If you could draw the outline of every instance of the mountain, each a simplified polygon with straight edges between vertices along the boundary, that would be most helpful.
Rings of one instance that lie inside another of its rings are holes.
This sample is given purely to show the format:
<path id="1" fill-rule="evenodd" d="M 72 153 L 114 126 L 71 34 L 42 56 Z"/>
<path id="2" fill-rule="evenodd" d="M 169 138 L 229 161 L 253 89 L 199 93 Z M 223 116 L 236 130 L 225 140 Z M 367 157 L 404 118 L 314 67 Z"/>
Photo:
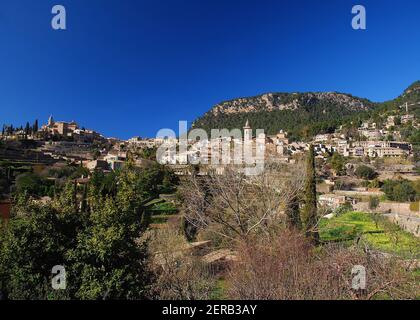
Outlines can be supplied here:
<path id="1" fill-rule="evenodd" d="M 195 121 L 192 126 L 194 128 L 202 128 L 209 132 L 214 128 L 225 128 L 229 129 L 238 128 L 242 128 L 247 119 L 249 120 L 252 127 L 262 129 L 269 134 L 275 134 L 281 129 L 289 131 L 291 135 L 296 137 L 307 136 L 323 131 L 329 132 L 334 131 L 339 119 L 350 115 L 357 112 L 368 111 L 375 108 L 375 103 L 365 99 L 354 97 L 352 95 L 334 92 L 309 92 L 307 93 L 269 93 L 253 97 L 236 99 L 223 102 L 214 106 L 213 108 Z"/>
<path id="2" fill-rule="evenodd" d="M 375 103 L 363 98 L 355 97 L 349 94 L 334 92 L 281 93 L 269 93 L 252 97 L 234 99 L 217 104 L 193 123 L 192 128 L 202 128 L 209 132 L 214 128 L 223 129 L 242 128 L 247 119 L 253 128 L 264 129 L 267 134 L 275 134 L 281 129 L 286 130 L 291 134 L 292 138 L 301 139 L 309 138 L 315 134 L 332 132 L 344 122 L 351 122 L 356 123 L 375 115 L 376 111 L 388 108 L 396 108 L 404 102 L 420 101 L 420 81 L 417 81 L 407 88 L 401 96 L 393 100 L 383 103 Z"/>
<path id="3" fill-rule="evenodd" d="M 221 114 L 246 113 L 265 111 L 300 110 L 309 110 L 313 108 L 328 106 L 343 106 L 348 112 L 356 111 L 367 110 L 373 106 L 373 103 L 365 99 L 356 98 L 350 95 L 346 94 L 332 92 L 320 93 L 270 93 L 248 98 L 241 98 L 223 102 L 213 107 L 209 112 L 214 116 Z"/>

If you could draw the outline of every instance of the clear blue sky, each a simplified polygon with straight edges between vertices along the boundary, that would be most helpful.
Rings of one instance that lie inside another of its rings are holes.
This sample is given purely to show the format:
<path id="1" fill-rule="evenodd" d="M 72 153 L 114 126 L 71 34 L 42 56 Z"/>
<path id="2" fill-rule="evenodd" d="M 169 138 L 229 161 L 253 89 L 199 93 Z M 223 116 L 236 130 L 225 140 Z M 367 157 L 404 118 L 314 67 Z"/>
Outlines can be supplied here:
<path id="1" fill-rule="evenodd" d="M 409 85 L 420 78 L 420 1 L 372 0 L 368 1 L 328 0 L 146 0 L 0 0 L 0 123 L 24 124 L 37 118 L 43 124 L 51 113 L 57 120 L 76 120 L 83 126 L 97 130 L 105 135 L 126 138 L 136 135 L 154 136 L 161 127 L 177 129 L 178 119 L 191 121 L 217 103 L 229 99 L 274 91 L 341 91 L 379 101 L 395 98 Z M 356 31 L 351 28 L 351 9 L 354 4 L 364 4 L 367 10 L 367 31 Z M 56 4 L 65 5 L 67 12 L 67 31 L 54 31 L 51 27 L 51 8 Z"/>

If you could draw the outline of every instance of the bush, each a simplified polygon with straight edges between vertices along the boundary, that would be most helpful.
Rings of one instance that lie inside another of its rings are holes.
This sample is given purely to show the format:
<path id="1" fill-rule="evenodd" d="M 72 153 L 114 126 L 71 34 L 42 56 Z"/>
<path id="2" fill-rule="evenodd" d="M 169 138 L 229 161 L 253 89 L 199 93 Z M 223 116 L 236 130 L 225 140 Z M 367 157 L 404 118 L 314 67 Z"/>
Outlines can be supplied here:
<path id="1" fill-rule="evenodd" d="M 363 165 L 361 165 L 356 169 L 355 173 L 357 177 L 362 179 L 373 180 L 375 177 L 376 179 L 377 174 L 373 168 Z"/>
<path id="2" fill-rule="evenodd" d="M 416 202 L 414 202 L 410 204 L 410 210 L 414 212 L 418 212 L 420 211 L 420 207 L 419 209 L 420 205 L 418 201 Z"/>
<path id="3" fill-rule="evenodd" d="M 373 210 L 377 208 L 378 207 L 380 202 L 378 197 L 370 197 L 369 200 L 369 209 Z"/>
<path id="4" fill-rule="evenodd" d="M 393 201 L 404 202 L 417 200 L 416 199 L 417 194 L 414 188 L 412 183 L 406 180 L 386 180 L 382 186 L 382 190 L 386 195 L 389 200 Z"/>
<path id="5" fill-rule="evenodd" d="M 341 175 L 345 174 L 345 169 L 344 164 L 345 166 L 345 161 L 344 157 L 337 153 L 334 153 L 330 160 L 331 166 L 337 175 Z"/>
<path id="6" fill-rule="evenodd" d="M 261 299 L 277 300 L 360 299 L 373 299 L 379 297 L 391 297 L 395 299 L 405 299 L 414 297 L 419 293 L 415 278 L 401 268 L 398 260 L 387 258 L 381 255 L 374 255 L 367 251 L 354 247 L 349 248 L 343 245 L 329 245 L 315 249 L 302 234 L 294 231 L 285 230 L 279 234 L 240 245 L 238 249 L 238 262 L 233 265 L 227 281 L 228 294 L 230 299 L 260 300 Z M 351 289 L 352 277 L 352 270 L 357 264 L 365 267 L 369 284 L 366 290 L 362 292 L 357 292 Z"/>
<path id="7" fill-rule="evenodd" d="M 377 179 L 375 179 L 371 181 L 368 186 L 370 188 L 380 188 L 380 181 Z"/>
<path id="8" fill-rule="evenodd" d="M 370 184 L 369 180 L 363 180 L 361 184 L 362 187 L 367 188 L 368 188 Z"/>
<path id="9" fill-rule="evenodd" d="M 338 216 L 342 214 L 346 213 L 353 210 L 353 208 L 351 204 L 350 203 L 346 203 L 344 204 L 339 206 L 334 212 L 336 216 Z"/>
<path id="10" fill-rule="evenodd" d="M 18 194 L 22 194 L 26 193 L 27 195 L 34 196 L 45 196 L 50 194 L 50 187 L 54 184 L 51 181 L 44 179 L 37 175 L 33 173 L 25 173 L 18 176 L 16 180 L 16 191 Z"/>

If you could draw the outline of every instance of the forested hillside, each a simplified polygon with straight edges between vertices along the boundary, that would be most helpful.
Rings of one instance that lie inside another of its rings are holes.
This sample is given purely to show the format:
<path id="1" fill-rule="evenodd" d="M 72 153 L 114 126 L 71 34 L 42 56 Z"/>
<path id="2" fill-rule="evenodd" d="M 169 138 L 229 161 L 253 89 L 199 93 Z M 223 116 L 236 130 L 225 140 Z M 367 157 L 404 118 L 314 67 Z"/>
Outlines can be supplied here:
<path id="1" fill-rule="evenodd" d="M 271 93 L 249 98 L 241 98 L 224 102 L 217 105 L 193 123 L 193 128 L 202 128 L 209 132 L 214 128 L 242 128 L 247 119 L 253 128 L 264 129 L 267 134 L 275 134 L 281 129 L 288 131 L 292 139 L 308 139 L 319 133 L 332 133 L 339 125 L 356 126 L 362 121 L 368 119 L 383 121 L 379 116 L 386 111 L 398 110 L 399 106 L 406 102 L 413 103 L 420 101 L 420 82 L 418 81 L 407 88 L 401 96 L 393 100 L 382 103 L 375 103 L 366 99 L 354 97 L 348 94 L 336 93 Z"/>

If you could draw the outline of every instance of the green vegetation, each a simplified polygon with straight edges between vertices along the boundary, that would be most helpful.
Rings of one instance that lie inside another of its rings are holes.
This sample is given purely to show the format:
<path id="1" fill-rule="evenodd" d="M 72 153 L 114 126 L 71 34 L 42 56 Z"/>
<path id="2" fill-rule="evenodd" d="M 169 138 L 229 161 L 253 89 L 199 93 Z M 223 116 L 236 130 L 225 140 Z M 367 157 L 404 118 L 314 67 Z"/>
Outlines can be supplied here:
<path id="1" fill-rule="evenodd" d="M 0 167 L 0 200 L 3 194 L 4 195 L 8 190 L 9 185 L 7 175 L 5 172 L 5 170 L 2 170 Z"/>
<path id="2" fill-rule="evenodd" d="M 410 204 L 410 210 L 414 212 L 419 212 L 420 210 L 420 205 L 419 201 L 415 202 L 414 202 Z"/>
<path id="3" fill-rule="evenodd" d="M 157 225 L 167 223 L 170 218 L 178 217 L 176 215 L 172 214 L 158 214 L 160 215 L 155 215 L 151 216 L 151 224 Z"/>
<path id="4" fill-rule="evenodd" d="M 372 210 L 376 209 L 379 205 L 380 203 L 380 199 L 377 197 L 370 197 L 369 200 L 369 209 Z"/>
<path id="5" fill-rule="evenodd" d="M 409 202 L 416 201 L 420 200 L 420 191 L 418 187 L 420 182 L 411 182 L 407 180 L 385 180 L 382 186 L 382 190 L 386 195 L 387 199 L 392 201 L 403 202 Z"/>
<path id="6" fill-rule="evenodd" d="M 19 175 L 16 179 L 16 192 L 19 194 L 26 194 L 30 196 L 52 196 L 54 193 L 54 182 L 40 177 L 40 176 L 34 173 L 26 173 Z"/>
<path id="7" fill-rule="evenodd" d="M 242 128 L 248 118 L 254 128 L 263 128 L 267 134 L 275 134 L 281 129 L 288 131 L 292 139 L 306 139 L 318 133 L 331 133 L 346 119 L 348 123 L 355 122 L 362 120 L 353 114 L 361 113 L 363 119 L 366 116 L 360 111 L 374 108 L 375 104 L 365 99 L 356 98 L 349 95 L 345 95 L 354 101 L 359 107 L 350 106 L 344 103 L 339 99 L 315 97 L 313 93 L 297 93 L 293 94 L 283 93 L 274 93 L 272 96 L 272 104 L 278 106 L 283 105 L 292 104 L 296 101 L 300 105 L 299 112 L 292 110 L 278 110 L 268 111 L 265 103 L 261 96 L 246 98 L 240 104 L 245 107 L 254 107 L 257 111 L 246 113 L 242 112 L 230 113 L 229 114 L 221 112 L 215 115 L 210 111 L 194 122 L 194 127 L 204 129 L 210 133 L 212 128 L 225 128 L 229 129 L 238 128 Z M 235 100 L 222 103 L 224 108 L 236 108 Z"/>
<path id="8" fill-rule="evenodd" d="M 144 148 L 137 152 L 137 153 L 141 158 L 151 160 L 156 160 L 156 156 L 157 148 L 153 147 L 155 148 Z"/>
<path id="9" fill-rule="evenodd" d="M 222 279 L 219 279 L 216 283 L 216 285 L 213 291 L 210 296 L 210 299 L 213 300 L 224 300 L 228 299 L 226 296 L 226 280 Z"/>
<path id="10" fill-rule="evenodd" d="M 170 213 L 176 213 L 178 209 L 177 208 L 174 204 L 167 202 L 163 202 L 165 201 L 159 203 L 155 203 L 151 208 L 150 206 L 148 210 L 153 213 L 165 213 L 163 212 Z"/>
<path id="11" fill-rule="evenodd" d="M 360 178 L 368 180 L 372 180 L 376 178 L 377 174 L 373 168 L 363 165 L 360 166 L 358 166 L 355 172 L 356 176 Z"/>
<path id="12" fill-rule="evenodd" d="M 167 222 L 169 218 L 171 218 L 176 217 L 178 212 L 178 208 L 173 204 L 162 199 L 156 199 L 145 205 L 147 209 L 147 211 L 151 216 L 151 223 L 154 224 L 162 224 Z"/>
<path id="13" fill-rule="evenodd" d="M 307 163 L 307 171 L 305 187 L 305 203 L 304 207 L 302 211 L 302 219 L 303 225 L 307 235 L 313 243 L 317 244 L 319 240 L 319 235 L 316 230 L 317 218 L 317 209 L 316 186 L 315 157 L 314 152 L 314 148 L 312 144 L 310 147 Z"/>
<path id="14" fill-rule="evenodd" d="M 341 155 L 335 152 L 329 160 L 331 167 L 337 175 L 341 175 L 345 174 L 345 158 Z"/>
<path id="15" fill-rule="evenodd" d="M 193 128 L 202 128 L 210 134 L 212 128 L 226 129 L 242 128 L 248 118 L 254 128 L 264 129 L 267 134 L 276 134 L 281 129 L 288 131 L 291 140 L 307 140 L 317 134 L 322 133 L 332 133 L 341 126 L 343 132 L 358 140 L 363 140 L 357 132 L 357 128 L 363 121 L 371 120 L 380 125 L 384 124 L 387 115 L 397 115 L 402 111 L 398 108 L 406 102 L 411 103 L 420 102 L 420 92 L 417 81 L 409 87 L 404 94 L 393 100 L 382 103 L 373 103 L 367 100 L 345 95 L 354 102 L 349 105 L 339 99 L 329 99 L 315 98 L 312 93 L 298 93 L 294 94 L 282 93 L 273 93 L 270 101 L 274 106 L 287 105 L 296 101 L 299 106 L 298 112 L 294 110 L 268 110 L 265 100 L 261 96 L 239 99 L 225 102 L 218 105 L 222 110 L 216 113 L 209 111 L 194 122 Z M 412 142 L 417 153 L 420 151 L 420 135 L 419 130 L 410 125 L 405 125 L 402 131 L 402 138 Z M 241 112 L 240 106 L 245 108 L 252 107 L 256 109 L 252 112 Z M 417 118 L 420 118 L 420 108 L 415 108 L 413 112 Z M 229 113 L 223 111 L 228 109 L 236 112 Z"/>
<path id="16" fill-rule="evenodd" d="M 324 219 L 320 221 L 320 234 L 322 242 L 339 241 L 344 241 L 353 240 L 360 237 L 366 241 L 375 249 L 389 253 L 397 254 L 403 256 L 408 256 L 415 255 L 417 258 L 420 257 L 420 240 L 409 233 L 402 230 L 396 225 L 382 218 L 378 219 L 374 216 L 367 213 L 355 212 L 347 212 L 330 220 Z"/>
<path id="17" fill-rule="evenodd" d="M 89 170 L 81 166 L 77 166 L 73 165 L 72 166 L 68 165 L 61 168 L 54 168 L 49 170 L 48 175 L 50 177 L 62 179 L 62 178 L 66 178 L 73 179 L 78 178 L 82 176 L 87 177 L 89 174 Z"/>
<path id="18" fill-rule="evenodd" d="M 141 170 L 128 165 L 120 171 L 107 175 L 98 172 L 94 174 L 90 182 L 81 190 L 70 180 L 49 204 L 37 204 L 31 200 L 27 191 L 33 187 L 32 179 L 37 180 L 36 176 L 25 177 L 24 182 L 30 180 L 29 187 L 22 193 L 18 193 L 9 223 L 0 233 L 0 294 L 9 299 L 140 299 L 145 297 L 153 277 L 148 265 L 148 256 L 147 239 L 140 240 L 150 222 L 150 216 L 144 206 L 161 191 L 166 169 L 160 166 Z M 51 268 L 56 265 L 65 265 L 67 276 L 67 289 L 63 291 L 54 291 L 51 287 Z"/>
<path id="19" fill-rule="evenodd" d="M 288 223 L 289 225 L 298 229 L 301 229 L 302 225 L 302 223 L 300 215 L 300 208 L 299 199 L 297 195 L 293 195 L 289 201 L 288 201 L 286 206 L 285 213 L 287 215 Z"/>

